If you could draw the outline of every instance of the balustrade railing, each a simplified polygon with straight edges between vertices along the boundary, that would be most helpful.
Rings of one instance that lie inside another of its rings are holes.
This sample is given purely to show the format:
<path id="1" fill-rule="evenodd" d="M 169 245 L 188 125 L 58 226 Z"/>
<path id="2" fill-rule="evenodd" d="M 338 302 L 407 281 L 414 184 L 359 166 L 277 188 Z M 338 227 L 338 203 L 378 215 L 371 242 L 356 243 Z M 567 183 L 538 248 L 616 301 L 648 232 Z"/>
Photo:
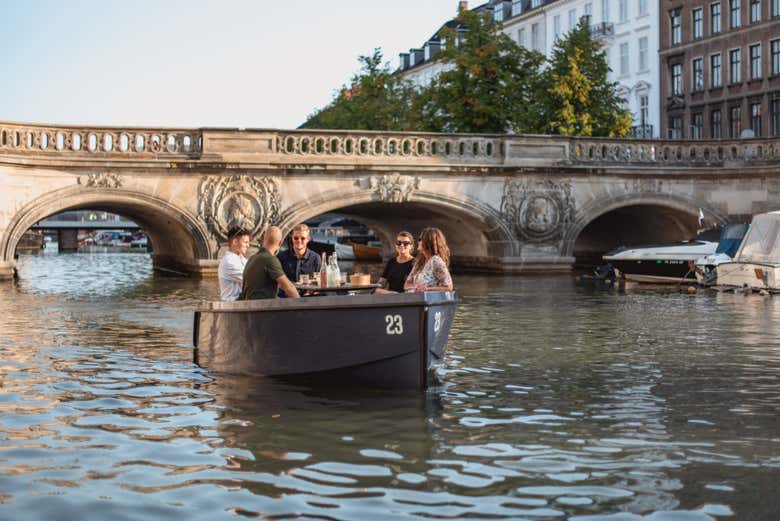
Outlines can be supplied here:
<path id="1" fill-rule="evenodd" d="M 129 156 L 134 155 L 179 155 L 190 156 L 199 154 L 202 145 L 200 132 L 195 130 L 173 129 L 133 129 L 78 127 L 56 127 L 7 123 L 0 122 L 0 151 L 48 153 L 71 155 Z"/>
<path id="2" fill-rule="evenodd" d="M 426 158 L 438 158 L 447 159 L 457 162 L 471 163 L 476 162 L 497 164 L 503 162 L 502 137 L 416 134 L 399 133 L 395 134 L 364 133 L 302 132 L 282 132 L 277 135 L 277 149 L 281 155 L 314 157 L 321 156 L 381 159 L 414 160 Z"/>
<path id="3" fill-rule="evenodd" d="M 355 131 L 192 129 L 170 129 L 59 127 L 0 122 L 0 153 L 39 155 L 46 157 L 90 157 L 112 159 L 123 158 L 213 160 L 220 157 L 229 161 L 232 155 L 238 155 L 240 161 L 257 160 L 296 162 L 368 163 L 410 165 L 427 163 L 459 167 L 518 165 L 596 165 L 608 167 L 655 164 L 693 167 L 731 163 L 760 165 L 767 162 L 780 162 L 780 137 L 705 141 L 691 140 L 596 138 L 576 138 L 556 136 L 481 135 Z M 267 147 L 253 147 L 253 139 L 267 143 Z"/>

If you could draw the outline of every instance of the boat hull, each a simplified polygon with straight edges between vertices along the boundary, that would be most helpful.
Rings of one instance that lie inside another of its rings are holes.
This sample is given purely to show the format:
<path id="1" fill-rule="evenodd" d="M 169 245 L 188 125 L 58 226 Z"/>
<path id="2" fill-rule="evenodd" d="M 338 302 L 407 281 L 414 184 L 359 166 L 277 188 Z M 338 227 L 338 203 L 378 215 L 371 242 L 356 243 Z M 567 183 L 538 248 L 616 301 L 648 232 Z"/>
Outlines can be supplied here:
<path id="1" fill-rule="evenodd" d="M 766 290 L 772 292 L 780 292 L 780 264 L 772 263 L 750 262 L 727 262 L 720 264 L 715 268 L 716 284 L 718 286 L 741 288 L 748 288 L 756 290 Z"/>
<path id="2" fill-rule="evenodd" d="M 390 388 L 424 388 L 430 385 L 429 370 L 442 360 L 455 310 L 456 296 L 454 292 L 427 292 L 411 294 L 334 296 L 276 300 L 212 303 L 201 308 L 195 316 L 195 360 L 200 366 L 220 372 L 235 374 L 247 374 L 293 378 L 312 383 Z"/>
<path id="3" fill-rule="evenodd" d="M 690 281 L 695 282 L 695 274 L 689 265 L 689 260 L 666 259 L 644 260 L 628 260 L 610 259 L 606 257 L 604 259 L 611 263 L 615 269 L 619 272 L 618 275 L 630 281 L 641 282 L 674 283 L 678 283 L 682 281 Z"/>

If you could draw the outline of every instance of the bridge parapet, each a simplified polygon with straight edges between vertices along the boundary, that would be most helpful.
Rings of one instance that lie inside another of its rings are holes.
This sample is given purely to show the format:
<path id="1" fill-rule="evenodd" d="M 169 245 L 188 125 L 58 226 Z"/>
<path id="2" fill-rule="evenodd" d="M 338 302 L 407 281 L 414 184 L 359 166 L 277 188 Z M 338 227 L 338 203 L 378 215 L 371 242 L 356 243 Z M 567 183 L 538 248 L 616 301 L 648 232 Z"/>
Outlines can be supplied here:
<path id="1" fill-rule="evenodd" d="M 150 157 L 159 156 L 167 158 L 184 157 L 190 158 L 199 156 L 202 142 L 200 131 L 191 129 L 157 128 L 123 128 L 74 126 L 66 127 L 0 122 L 0 151 L 4 152 L 75 157 Z"/>
<path id="2" fill-rule="evenodd" d="M 599 167 L 611 169 L 644 167 L 727 168 L 759 167 L 780 161 L 780 138 L 763 138 L 701 141 L 687 140 L 597 138 L 532 135 L 492 135 L 401 132 L 201 128 L 202 129 L 63 126 L 0 122 L 0 154 L 52 160 L 87 159 L 106 162 L 130 160 L 171 162 L 230 163 L 286 168 L 292 165 L 344 165 L 410 168 L 491 169 L 506 167 Z"/>

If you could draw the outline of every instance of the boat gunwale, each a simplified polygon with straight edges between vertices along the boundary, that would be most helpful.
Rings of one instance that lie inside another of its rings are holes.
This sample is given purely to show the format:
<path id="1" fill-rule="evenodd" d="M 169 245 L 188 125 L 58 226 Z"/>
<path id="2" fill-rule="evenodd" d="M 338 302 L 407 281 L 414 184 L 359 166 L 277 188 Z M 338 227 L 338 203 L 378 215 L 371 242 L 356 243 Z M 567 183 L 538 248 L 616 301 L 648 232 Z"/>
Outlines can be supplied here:
<path id="1" fill-rule="evenodd" d="M 215 301 L 203 303 L 195 310 L 202 313 L 244 313 L 312 310 L 381 308 L 412 307 L 424 307 L 446 305 L 455 305 L 458 301 L 456 291 L 442 291 L 440 292 L 426 292 L 383 295 L 341 295 L 317 297 L 305 297 L 298 299 L 263 299 L 240 301 Z"/>

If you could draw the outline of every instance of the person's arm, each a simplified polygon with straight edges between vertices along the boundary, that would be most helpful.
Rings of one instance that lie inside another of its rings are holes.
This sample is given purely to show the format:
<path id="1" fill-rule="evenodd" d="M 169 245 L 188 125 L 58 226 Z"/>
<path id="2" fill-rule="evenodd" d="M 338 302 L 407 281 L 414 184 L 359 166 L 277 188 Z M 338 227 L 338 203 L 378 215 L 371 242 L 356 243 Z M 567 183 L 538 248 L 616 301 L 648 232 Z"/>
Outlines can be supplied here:
<path id="1" fill-rule="evenodd" d="M 426 287 L 425 290 L 430 291 L 451 291 L 453 287 L 452 279 L 448 269 L 444 261 L 440 257 L 436 256 L 431 259 L 433 264 L 432 267 L 433 273 L 436 281 L 436 285 Z"/>
<path id="2" fill-rule="evenodd" d="M 300 298 L 298 291 L 286 275 L 280 275 L 276 280 L 280 287 L 284 292 L 288 298 Z"/>

